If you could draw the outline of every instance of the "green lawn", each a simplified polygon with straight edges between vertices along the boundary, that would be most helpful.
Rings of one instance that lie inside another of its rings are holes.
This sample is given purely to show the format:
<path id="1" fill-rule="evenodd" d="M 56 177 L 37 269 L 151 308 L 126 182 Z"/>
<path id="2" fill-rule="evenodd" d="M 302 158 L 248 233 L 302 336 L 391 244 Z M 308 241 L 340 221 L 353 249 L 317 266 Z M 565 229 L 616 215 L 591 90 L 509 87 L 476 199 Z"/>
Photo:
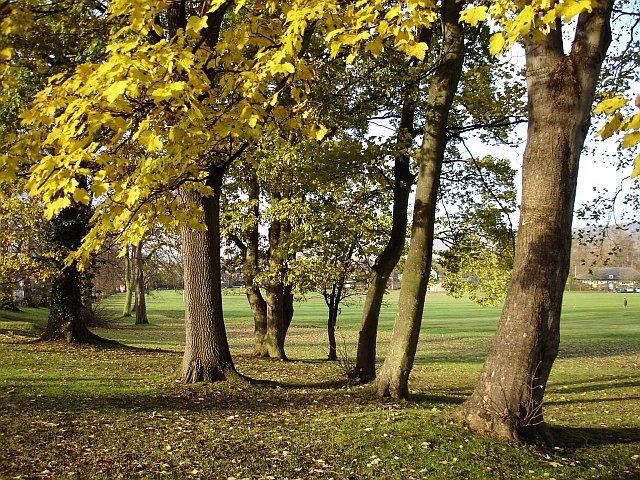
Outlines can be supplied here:
<path id="1" fill-rule="evenodd" d="M 154 292 L 148 299 L 151 326 L 135 327 L 131 319 L 119 319 L 97 333 L 136 348 L 110 350 L 24 342 L 37 333 L 46 320 L 46 310 L 27 310 L 21 313 L 0 312 L 0 439 L 0 476 L 8 478 L 418 478 L 640 478 L 640 295 L 626 295 L 630 306 L 624 311 L 622 294 L 568 293 L 565 297 L 560 355 L 552 372 L 545 405 L 546 417 L 558 436 L 558 447 L 545 451 L 529 447 L 518 447 L 472 435 L 448 416 L 472 390 L 493 334 L 500 310 L 436 294 L 428 294 L 420 343 L 411 382 L 412 399 L 401 402 L 376 399 L 370 388 L 344 385 L 341 365 L 323 361 L 327 351 L 325 324 L 326 309 L 320 297 L 312 296 L 296 304 L 296 313 L 286 344 L 291 363 L 261 360 L 250 357 L 253 329 L 250 311 L 241 290 L 233 290 L 225 294 L 225 313 L 232 351 L 239 370 L 253 378 L 277 380 L 282 386 L 271 389 L 242 383 L 184 386 L 176 382 L 184 339 L 182 292 Z M 354 357 L 361 302 L 343 306 L 337 333 L 344 359 Z M 379 360 L 383 358 L 391 333 L 397 296 L 390 293 L 380 323 Z M 124 300 L 118 294 L 103 301 L 103 310 L 117 316 Z"/>

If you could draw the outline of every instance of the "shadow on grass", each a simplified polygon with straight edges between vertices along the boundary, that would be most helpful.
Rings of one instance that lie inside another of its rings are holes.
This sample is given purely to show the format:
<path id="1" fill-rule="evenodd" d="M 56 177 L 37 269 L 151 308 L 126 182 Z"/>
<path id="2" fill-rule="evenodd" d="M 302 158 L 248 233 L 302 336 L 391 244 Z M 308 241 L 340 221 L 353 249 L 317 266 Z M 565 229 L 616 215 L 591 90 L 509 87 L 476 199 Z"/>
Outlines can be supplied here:
<path id="1" fill-rule="evenodd" d="M 431 404 L 442 403 L 452 405 L 457 405 L 462 404 L 471 392 L 453 391 L 451 392 L 425 393 L 416 393 L 410 395 L 410 401 L 418 403 L 426 403 Z"/>
<path id="2" fill-rule="evenodd" d="M 640 428 L 632 427 L 613 428 L 597 427 L 571 427 L 551 426 L 550 429 L 554 436 L 558 446 L 571 450 L 591 446 L 634 443 L 640 441 Z"/>
<path id="3" fill-rule="evenodd" d="M 567 405 L 583 403 L 604 403 L 635 400 L 640 400 L 640 396 L 629 396 L 625 397 L 609 397 L 590 399 L 580 399 L 580 398 L 568 400 L 562 400 L 545 402 L 545 404 L 550 406 Z"/>
<path id="4" fill-rule="evenodd" d="M 627 377 L 620 377 L 617 379 L 609 379 L 598 382 L 597 380 L 589 384 L 577 385 L 573 387 L 554 388 L 554 393 L 563 394 L 572 394 L 594 392 L 619 388 L 640 387 L 640 378 L 636 376 L 631 376 Z M 605 398 L 601 400 L 607 400 Z M 582 400 L 576 400 L 579 402 Z"/>

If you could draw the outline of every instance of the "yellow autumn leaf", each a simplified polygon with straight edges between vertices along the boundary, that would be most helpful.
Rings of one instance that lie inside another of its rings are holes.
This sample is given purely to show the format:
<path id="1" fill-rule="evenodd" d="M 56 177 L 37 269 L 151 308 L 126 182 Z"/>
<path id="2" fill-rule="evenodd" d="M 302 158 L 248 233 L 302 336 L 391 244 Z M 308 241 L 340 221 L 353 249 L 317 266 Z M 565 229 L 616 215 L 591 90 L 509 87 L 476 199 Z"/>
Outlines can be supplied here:
<path id="1" fill-rule="evenodd" d="M 367 44 L 365 48 L 365 50 L 370 52 L 373 56 L 377 58 L 384 50 L 384 45 L 381 38 L 377 37 L 373 42 Z"/>
<path id="2" fill-rule="evenodd" d="M 622 114 L 617 113 L 609 119 L 606 123 L 604 127 L 603 127 L 598 131 L 598 135 L 605 139 L 611 136 L 620 129 L 622 118 Z"/>
<path id="3" fill-rule="evenodd" d="M 585 11 L 592 12 L 592 0 L 582 0 L 578 1 L 574 0 L 565 0 L 563 3 L 556 6 L 556 10 L 561 17 L 564 22 L 568 22 L 576 16 Z"/>
<path id="4" fill-rule="evenodd" d="M 640 156 L 639 156 L 635 158 L 634 163 L 635 167 L 631 175 L 632 179 L 633 178 L 639 177 L 637 176 L 640 175 Z"/>
<path id="5" fill-rule="evenodd" d="M 186 30 L 187 34 L 192 35 L 197 35 L 202 29 L 206 28 L 207 24 L 207 16 L 201 17 L 195 16 L 191 16 L 187 23 Z"/>
<path id="6" fill-rule="evenodd" d="M 122 80 L 117 82 L 116 82 L 106 89 L 103 93 L 103 95 L 109 103 L 112 103 L 126 91 L 127 86 L 129 82 L 126 80 Z"/>
<path id="7" fill-rule="evenodd" d="M 426 43 L 420 42 L 413 45 L 406 49 L 405 52 L 410 56 L 417 58 L 422 61 L 425 57 L 428 47 Z"/>
<path id="8" fill-rule="evenodd" d="M 163 148 L 163 144 L 161 138 L 157 135 L 151 131 L 147 130 L 140 133 L 140 141 L 143 146 L 150 152 L 154 152 L 159 150 Z"/>
<path id="9" fill-rule="evenodd" d="M 75 202 L 81 203 L 86 205 L 90 203 L 91 199 L 91 198 L 87 191 L 83 188 L 78 188 L 74 190 L 73 194 L 73 198 Z"/>
<path id="10" fill-rule="evenodd" d="M 622 148 L 629 148 L 634 146 L 640 142 L 640 132 L 631 132 L 633 133 L 629 133 L 624 136 L 622 144 Z"/>
<path id="11" fill-rule="evenodd" d="M 8 47 L 6 47 L 1 50 L 0 51 L 0 60 L 7 60 L 11 59 L 13 51 L 12 52 L 12 48 Z"/>
<path id="12" fill-rule="evenodd" d="M 610 114 L 621 108 L 626 105 L 627 101 L 624 96 L 619 95 L 608 99 L 604 100 L 597 105 L 595 109 L 595 113 L 599 113 Z"/>
<path id="13" fill-rule="evenodd" d="M 480 22 L 485 21 L 487 16 L 487 6 L 478 6 L 469 8 L 461 12 L 460 17 L 460 22 L 465 22 L 472 26 L 476 26 Z"/>
<path id="14" fill-rule="evenodd" d="M 503 50 L 506 42 L 503 33 L 497 33 L 492 35 L 489 46 L 489 50 L 492 55 L 499 55 Z"/>
<path id="15" fill-rule="evenodd" d="M 325 138 L 329 131 L 327 128 L 322 125 L 320 125 L 317 130 L 315 135 L 317 141 L 320 141 Z"/>

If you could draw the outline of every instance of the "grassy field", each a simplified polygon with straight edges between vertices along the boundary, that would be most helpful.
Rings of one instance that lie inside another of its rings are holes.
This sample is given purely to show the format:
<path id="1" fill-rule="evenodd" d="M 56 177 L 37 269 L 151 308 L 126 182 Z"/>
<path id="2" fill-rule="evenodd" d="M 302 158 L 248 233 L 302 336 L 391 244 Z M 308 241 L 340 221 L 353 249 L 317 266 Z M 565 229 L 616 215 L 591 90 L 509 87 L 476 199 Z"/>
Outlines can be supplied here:
<path id="1" fill-rule="evenodd" d="M 321 298 L 311 296 L 296 304 L 296 315 L 286 342 L 290 363 L 255 359 L 250 356 L 253 334 L 250 310 L 240 289 L 225 294 L 225 313 L 230 341 L 238 370 L 254 378 L 276 380 L 280 387 L 261 387 L 242 383 L 184 386 L 176 382 L 184 339 L 182 292 L 154 292 L 148 300 L 151 326 L 134 327 L 131 319 L 118 319 L 96 333 L 133 348 L 105 349 L 68 347 L 58 344 L 27 343 L 46 322 L 46 310 L 27 310 L 22 313 L 0 312 L 0 474 L 4 478 L 353 478 L 409 478 L 617 479 L 640 478 L 640 295 L 628 295 L 629 307 L 624 311 L 622 294 L 568 293 L 565 297 L 560 355 L 553 369 L 546 398 L 545 413 L 556 434 L 559 445 L 549 450 L 519 447 L 472 435 L 450 417 L 450 413 L 472 390 L 495 329 L 500 308 L 481 308 L 465 300 L 455 300 L 438 293 L 428 295 L 416 365 L 411 378 L 412 399 L 400 402 L 376 399 L 369 387 L 349 386 L 343 380 L 343 365 L 324 361 L 327 351 L 325 325 L 326 310 Z M 344 360 L 354 358 L 361 303 L 343 306 L 337 335 Z M 384 358 L 392 327 L 397 296 L 392 293 L 382 311 L 378 360 Z M 124 298 L 118 294 L 103 301 L 104 311 L 117 316 Z"/>

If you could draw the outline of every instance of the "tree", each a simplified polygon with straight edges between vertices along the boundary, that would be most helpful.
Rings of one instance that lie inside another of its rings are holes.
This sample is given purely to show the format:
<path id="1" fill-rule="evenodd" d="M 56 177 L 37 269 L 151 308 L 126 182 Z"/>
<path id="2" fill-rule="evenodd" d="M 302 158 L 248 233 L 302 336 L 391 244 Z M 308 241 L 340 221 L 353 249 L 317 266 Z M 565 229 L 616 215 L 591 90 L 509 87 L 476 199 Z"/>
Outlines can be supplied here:
<path id="1" fill-rule="evenodd" d="M 135 248 L 135 296 L 136 300 L 135 305 L 135 325 L 149 324 L 147 315 L 146 300 L 145 273 L 145 257 L 143 254 L 143 243 L 142 239 Z"/>
<path id="2" fill-rule="evenodd" d="M 579 16 L 570 52 L 565 54 L 561 21 L 543 37 L 523 38 L 526 53 L 529 121 L 528 136 L 523 165 L 523 191 L 520 224 L 516 241 L 514 268 L 498 329 L 474 392 L 461 409 L 471 428 L 477 431 L 486 431 L 509 440 L 519 440 L 532 435 L 538 437 L 545 433 L 542 405 L 547 380 L 558 351 L 560 314 L 564 286 L 568 273 L 572 218 L 579 160 L 590 122 L 590 113 L 601 66 L 611 39 L 610 23 L 613 1 L 606 0 L 593 5 Z"/>
<path id="3" fill-rule="evenodd" d="M 124 261 L 125 269 L 124 275 L 125 285 L 125 300 L 122 317 L 130 317 L 132 312 L 134 295 L 134 290 L 133 286 L 135 282 L 136 274 L 134 256 L 131 251 L 133 246 L 127 245 L 125 247 Z"/>
<path id="4" fill-rule="evenodd" d="M 408 378 L 412 367 L 418 340 L 426 292 L 431 266 L 436 206 L 440 176 L 447 141 L 446 128 L 449 113 L 461 74 L 464 54 L 463 28 L 459 23 L 461 4 L 453 1 L 445 0 L 441 8 L 441 20 L 443 24 L 442 57 L 430 80 L 428 106 L 422 144 L 418 158 L 419 166 L 410 245 L 404 269 L 397 313 L 389 350 L 376 381 L 378 394 L 382 396 L 405 397 L 408 393 Z"/>
<path id="5" fill-rule="evenodd" d="M 467 295 L 471 299 L 481 305 L 494 304 L 503 299 L 506 292 L 513 264 L 515 234 L 510 217 L 516 210 L 516 190 L 514 182 L 515 172 L 508 160 L 494 158 L 489 156 L 477 160 L 468 150 L 468 158 L 462 159 L 458 148 L 450 147 L 442 174 L 441 203 L 446 205 L 445 212 L 437 222 L 437 239 L 446 246 L 438 254 L 438 263 L 442 270 L 443 286 L 449 294 L 457 298 Z"/>

